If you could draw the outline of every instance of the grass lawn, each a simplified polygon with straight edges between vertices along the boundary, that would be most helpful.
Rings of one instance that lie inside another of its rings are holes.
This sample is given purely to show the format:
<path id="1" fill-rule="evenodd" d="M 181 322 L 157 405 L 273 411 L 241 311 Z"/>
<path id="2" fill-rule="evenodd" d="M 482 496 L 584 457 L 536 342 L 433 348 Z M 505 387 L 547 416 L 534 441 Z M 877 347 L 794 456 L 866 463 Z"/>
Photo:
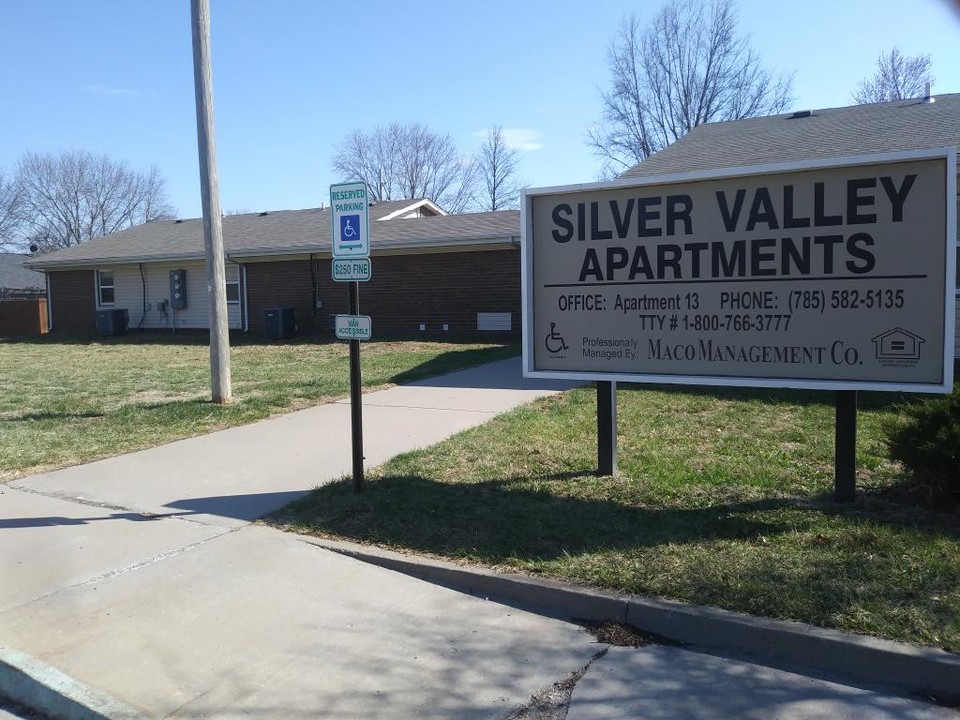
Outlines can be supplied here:
<path id="1" fill-rule="evenodd" d="M 622 388 L 619 394 L 619 475 L 596 478 L 595 393 L 591 387 L 540 400 L 425 450 L 402 455 L 369 474 L 368 491 L 357 497 L 347 481 L 325 486 L 271 519 L 292 530 L 340 537 L 630 592 L 658 596 L 960 651 L 960 512 L 936 513 L 911 504 L 891 490 L 902 470 L 885 459 L 882 425 L 897 421 L 897 407 L 887 395 L 861 394 L 858 435 L 859 500 L 843 507 L 832 503 L 833 405 L 830 393 L 730 389 Z"/>
<path id="2" fill-rule="evenodd" d="M 132 336 L 87 343 L 61 342 L 51 338 L 29 341 L 0 341 L 0 482 L 28 474 L 143 448 L 244 423 L 349 395 L 348 344 L 342 343 L 305 340 L 277 343 L 234 341 L 230 355 L 235 403 L 221 408 L 209 402 L 209 351 L 206 337 Z M 489 343 L 373 342 L 362 344 L 362 382 L 366 389 L 384 387 L 518 354 L 518 345 Z"/>

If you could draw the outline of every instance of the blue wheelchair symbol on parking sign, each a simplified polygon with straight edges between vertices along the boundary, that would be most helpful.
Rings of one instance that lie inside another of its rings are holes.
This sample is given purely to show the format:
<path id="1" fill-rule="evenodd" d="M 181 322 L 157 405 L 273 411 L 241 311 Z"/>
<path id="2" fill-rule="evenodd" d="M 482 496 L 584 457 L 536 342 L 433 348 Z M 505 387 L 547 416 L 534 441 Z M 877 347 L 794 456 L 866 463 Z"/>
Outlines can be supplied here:
<path id="1" fill-rule="evenodd" d="M 350 215 L 340 215 L 340 231 L 341 245 L 346 246 L 360 246 L 360 214 L 352 214 Z"/>

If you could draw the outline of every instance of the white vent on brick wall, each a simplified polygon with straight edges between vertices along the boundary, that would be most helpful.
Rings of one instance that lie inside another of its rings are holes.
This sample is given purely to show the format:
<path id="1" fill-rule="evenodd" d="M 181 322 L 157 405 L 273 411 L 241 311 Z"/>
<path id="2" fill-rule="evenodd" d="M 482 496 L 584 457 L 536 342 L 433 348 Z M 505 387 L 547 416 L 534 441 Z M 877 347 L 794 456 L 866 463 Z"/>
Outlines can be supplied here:
<path id="1" fill-rule="evenodd" d="M 511 331 L 511 313 L 506 312 L 504 313 L 477 313 L 477 331 Z"/>

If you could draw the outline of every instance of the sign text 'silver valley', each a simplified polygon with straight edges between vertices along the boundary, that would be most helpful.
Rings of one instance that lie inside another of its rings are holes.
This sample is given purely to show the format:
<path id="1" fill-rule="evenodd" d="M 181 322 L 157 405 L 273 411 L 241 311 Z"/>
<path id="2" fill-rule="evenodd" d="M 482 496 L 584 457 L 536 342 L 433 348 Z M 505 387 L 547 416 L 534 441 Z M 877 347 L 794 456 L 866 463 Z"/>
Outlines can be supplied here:
<path id="1" fill-rule="evenodd" d="M 796 187 L 788 183 L 777 189 L 779 203 L 775 203 L 768 186 L 715 191 L 712 199 L 722 223 L 708 232 L 714 237 L 760 230 L 778 231 L 777 235 L 747 239 L 683 241 L 679 238 L 697 236 L 694 227 L 694 201 L 690 194 L 643 195 L 603 201 L 555 203 L 551 214 L 554 227 L 550 234 L 556 243 L 623 241 L 633 242 L 585 248 L 577 281 L 591 281 L 760 277 L 820 274 L 830 275 L 842 270 L 855 274 L 871 273 L 876 264 L 871 233 L 861 230 L 844 234 L 836 232 L 837 227 L 853 228 L 877 223 L 879 215 L 894 223 L 902 223 L 905 203 L 917 177 L 915 173 L 896 178 L 886 175 L 849 179 L 839 188 L 828 188 L 826 182 L 812 182 L 813 208 L 806 214 L 799 213 L 796 206 Z M 678 238 L 673 242 L 642 243 L 645 238 Z M 601 221 L 601 204 L 609 220 L 607 225 Z"/>

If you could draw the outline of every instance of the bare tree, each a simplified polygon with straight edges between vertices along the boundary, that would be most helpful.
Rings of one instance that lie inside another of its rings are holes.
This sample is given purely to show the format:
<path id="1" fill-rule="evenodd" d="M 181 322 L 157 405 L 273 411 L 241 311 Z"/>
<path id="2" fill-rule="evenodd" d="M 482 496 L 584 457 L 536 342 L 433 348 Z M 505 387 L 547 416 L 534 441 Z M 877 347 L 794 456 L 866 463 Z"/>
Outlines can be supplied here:
<path id="1" fill-rule="evenodd" d="M 374 200 L 430 198 L 450 212 L 460 212 L 470 203 L 477 174 L 474 159 L 460 155 L 449 135 L 441 135 L 418 123 L 406 125 L 393 123 L 386 127 L 379 126 L 369 133 L 355 129 L 337 146 L 333 161 L 334 170 L 345 180 L 366 181 Z"/>
<path id="2" fill-rule="evenodd" d="M 603 123 L 589 131 L 588 141 L 597 156 L 603 159 L 608 174 L 628 168 L 673 142 L 701 123 L 738 119 L 782 112 L 791 101 L 792 75 L 775 77 L 762 66 L 759 56 L 749 45 L 746 37 L 738 34 L 733 0 L 673 0 L 662 8 L 645 29 L 635 15 L 623 22 L 618 35 L 607 52 L 613 87 L 603 94 Z"/>
<path id="3" fill-rule="evenodd" d="M 134 171 L 124 163 L 115 161 L 104 155 L 97 156 L 85 151 L 74 151 L 57 155 L 26 153 L 21 157 L 18 168 L 18 178 L 22 191 L 23 224 L 22 231 L 27 242 L 37 245 L 44 252 L 65 248 L 142 223 L 172 217 L 174 211 L 167 201 L 163 180 L 155 166 L 146 173 Z"/>
<path id="4" fill-rule="evenodd" d="M 480 210 L 493 211 L 518 208 L 519 204 L 519 196 L 520 186 L 516 176 L 518 150 L 509 146 L 506 141 L 501 126 L 495 126 L 487 131 L 487 136 L 481 148 L 477 162 L 479 174 L 483 184 L 483 194 L 478 203 Z"/>
<path id="5" fill-rule="evenodd" d="M 903 56 L 895 46 L 889 53 L 882 53 L 878 56 L 875 73 L 872 77 L 862 80 L 853 95 L 853 100 L 858 104 L 862 104 L 893 101 L 922 97 L 926 90 L 927 83 L 933 84 L 933 79 L 930 55 Z"/>
<path id="6" fill-rule="evenodd" d="M 21 220 L 22 195 L 20 184 L 16 178 L 8 178 L 0 169 L 0 250 L 7 249 L 12 249 L 18 244 L 15 239 Z"/>

